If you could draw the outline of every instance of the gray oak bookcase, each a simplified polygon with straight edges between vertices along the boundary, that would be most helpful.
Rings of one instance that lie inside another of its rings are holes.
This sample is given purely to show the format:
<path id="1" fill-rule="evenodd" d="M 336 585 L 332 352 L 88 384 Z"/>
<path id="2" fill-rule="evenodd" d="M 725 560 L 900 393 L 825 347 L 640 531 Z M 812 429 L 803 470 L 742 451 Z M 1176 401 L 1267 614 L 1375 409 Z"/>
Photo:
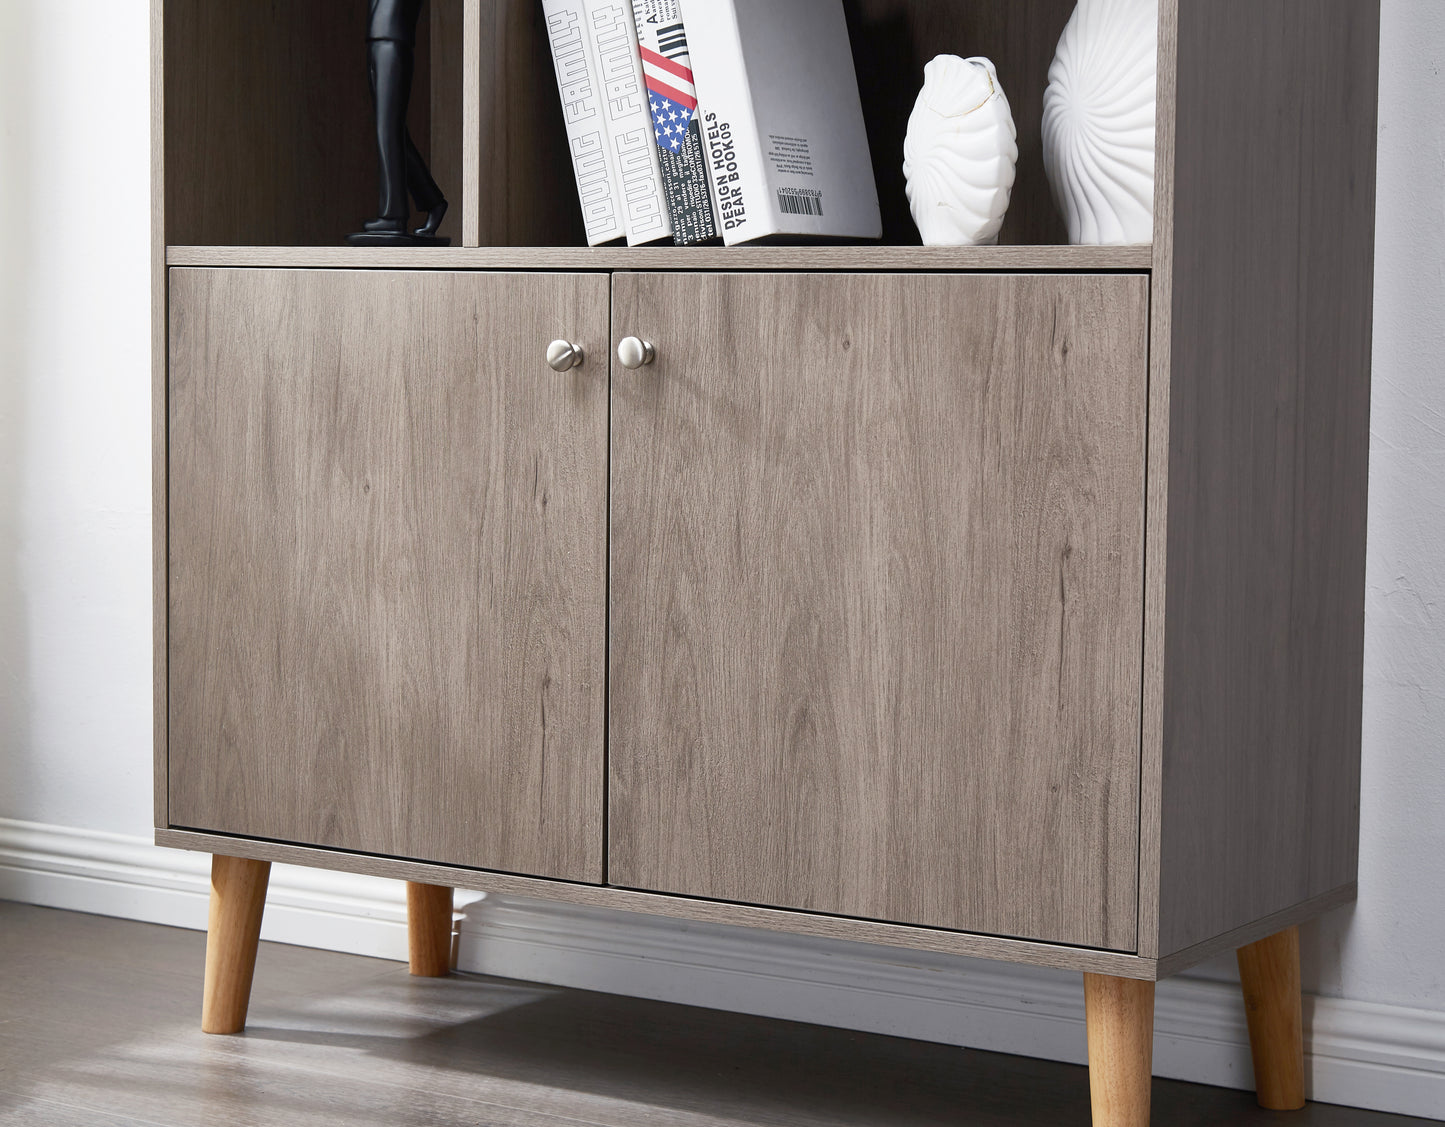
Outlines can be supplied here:
<path id="1" fill-rule="evenodd" d="M 354 0 L 154 0 L 156 841 L 215 854 L 203 1029 L 243 1028 L 269 863 L 278 860 L 408 880 L 415 972 L 447 973 L 453 886 L 1072 969 L 1085 973 L 1095 1124 L 1147 1123 L 1154 981 L 1219 952 L 1239 948 L 1262 1103 L 1296 1107 L 1304 1097 L 1296 925 L 1355 896 L 1373 244 L 1378 0 L 1161 0 L 1156 229 L 1149 247 L 1067 247 L 1042 171 L 1039 119 L 1048 66 L 1073 0 L 847 0 L 886 229 L 880 246 L 585 249 L 535 0 L 432 0 L 421 51 L 412 126 L 452 201 L 450 249 L 360 250 L 337 245 L 376 205 L 359 9 Z M 901 141 L 924 61 L 942 51 L 995 58 L 1019 120 L 1020 177 L 1000 247 L 918 248 L 902 191 Z M 629 370 L 615 356 L 628 336 L 654 343 L 656 362 Z M 585 362 L 559 375 L 543 359 L 554 339 L 578 345 Z"/>

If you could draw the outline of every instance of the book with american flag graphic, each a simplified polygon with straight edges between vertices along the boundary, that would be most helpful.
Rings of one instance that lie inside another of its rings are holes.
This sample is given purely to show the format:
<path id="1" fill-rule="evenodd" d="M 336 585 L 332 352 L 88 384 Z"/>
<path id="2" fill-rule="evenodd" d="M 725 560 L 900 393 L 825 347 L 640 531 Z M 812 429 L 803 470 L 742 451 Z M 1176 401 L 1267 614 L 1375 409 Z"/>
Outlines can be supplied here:
<path id="1" fill-rule="evenodd" d="M 692 245 L 715 240 L 719 235 L 698 117 L 698 101 L 692 73 L 688 42 L 679 0 L 632 0 L 642 65 L 649 96 L 654 134 L 675 244 Z"/>

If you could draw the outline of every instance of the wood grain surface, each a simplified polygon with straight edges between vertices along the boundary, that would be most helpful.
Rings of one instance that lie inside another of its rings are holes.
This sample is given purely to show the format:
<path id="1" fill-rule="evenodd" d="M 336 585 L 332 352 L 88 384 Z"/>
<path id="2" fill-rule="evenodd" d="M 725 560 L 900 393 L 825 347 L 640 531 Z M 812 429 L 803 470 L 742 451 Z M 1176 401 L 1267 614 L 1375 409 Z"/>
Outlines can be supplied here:
<path id="1" fill-rule="evenodd" d="M 182 830 L 157 829 L 153 838 L 158 846 L 239 856 L 338 871 L 615 910 L 863 943 L 1150 980 L 1158 975 L 1157 962 L 1130 953 L 983 935 L 964 931 L 896 924 L 817 913 L 754 906 L 533 877 L 337 850 Z"/>
<path id="2" fill-rule="evenodd" d="M 412 882 L 407 883 L 409 973 L 417 977 L 446 977 L 452 970 L 454 923 L 454 897 L 452 887 Z"/>
<path id="3" fill-rule="evenodd" d="M 537 0 L 489 0 L 481 4 L 475 78 L 477 85 L 477 196 L 468 206 L 474 208 L 477 239 L 481 246 L 586 246 L 586 236 L 542 6 Z"/>
<path id="4" fill-rule="evenodd" d="M 1178 46 L 1178 0 L 1159 0 L 1159 51 L 1157 68 L 1155 209 L 1151 280 L 1149 407 L 1146 507 L 1142 717 L 1141 727 L 1139 952 L 1158 955 L 1159 832 L 1163 767 L 1163 680 L 1168 559 L 1169 433 L 1172 358 L 1170 330 L 1174 275 L 1174 177 L 1176 80 L 1175 63 Z"/>
<path id="5" fill-rule="evenodd" d="M 1293 927 L 1239 949 L 1236 955 L 1248 1023 L 1256 1092 L 1260 1107 L 1278 1111 L 1296 1111 L 1306 1103 L 1306 1078 L 1304 1053 L 1299 930 Z"/>
<path id="6" fill-rule="evenodd" d="M 367 76 L 366 6 L 356 0 L 311 0 L 281 5 L 272 0 L 164 0 L 165 73 L 166 225 L 168 243 L 224 245 L 335 245 L 378 210 L 375 134 Z M 410 117 L 412 133 L 421 152 L 430 153 L 430 24 L 423 26 Z M 453 161 L 443 156 L 442 173 L 450 180 Z M 432 0 L 446 8 L 458 0 Z"/>
<path id="7" fill-rule="evenodd" d="M 152 602 L 153 748 L 152 801 L 154 827 L 168 826 L 167 680 L 168 676 L 167 593 L 168 589 L 167 504 L 168 474 L 167 433 L 167 256 L 165 210 L 165 154 L 164 19 L 163 0 L 150 0 L 150 241 L 151 357 Z"/>
<path id="8" fill-rule="evenodd" d="M 1154 1022 L 1155 983 L 1088 973 L 1084 975 L 1090 1089 L 1093 1127 L 1150 1127 Z"/>
<path id="9" fill-rule="evenodd" d="M 1299 902 L 1270 915 L 1254 919 L 1230 931 L 1220 933 L 1196 945 L 1178 950 L 1157 961 L 1159 979 L 1167 978 L 1220 955 L 1226 955 L 1242 947 L 1273 935 L 1284 929 L 1312 921 L 1331 911 L 1354 901 L 1358 893 L 1357 883 L 1352 881 L 1327 892 Z"/>
<path id="10" fill-rule="evenodd" d="M 482 0 L 463 0 L 462 30 L 461 151 L 462 194 L 461 203 L 462 247 L 477 247 L 480 242 L 481 143 L 481 118 Z"/>
<path id="11" fill-rule="evenodd" d="M 464 0 L 428 0 L 425 17 L 429 30 L 427 72 L 430 80 L 427 86 L 418 86 L 412 96 L 428 98 L 430 138 L 427 149 L 430 171 L 448 202 L 450 208 L 439 231 L 456 245 L 464 245 L 463 222 L 467 209 L 464 193 L 467 189 L 464 163 L 467 158 L 463 137 L 465 123 Z"/>
<path id="12" fill-rule="evenodd" d="M 614 337 L 637 334 L 658 344 L 656 366 L 614 376 L 610 528 L 609 883 L 627 887 L 1122 950 L 1135 944 L 1147 281 L 1139 277 L 635 275 L 614 278 Z"/>
<path id="13" fill-rule="evenodd" d="M 169 246 L 166 257 L 171 266 L 314 268 L 636 270 L 738 270 L 939 272 L 978 271 L 1148 271 L 1152 260 L 1149 247 L 1034 246 L 952 247 L 858 246 L 814 247 L 751 246 L 741 247 L 502 247 L 458 248 L 240 247 Z"/>
<path id="14" fill-rule="evenodd" d="M 1151 632 L 1163 631 L 1162 744 L 1146 789 L 1159 788 L 1158 821 L 1145 824 L 1146 845 L 1157 834 L 1159 898 L 1157 954 L 1162 957 L 1354 882 L 1357 858 L 1369 406 L 1379 5 L 1373 0 L 1180 0 L 1170 326 L 1171 363 L 1165 621 L 1151 620 Z"/>
<path id="15" fill-rule="evenodd" d="M 184 270 L 171 271 L 170 813 L 171 825 L 588 881 L 601 880 L 607 372 L 598 362 L 558 376 L 542 360 L 548 340 L 566 335 L 601 357 L 607 337 L 607 280 L 591 276 Z"/>
<path id="16" fill-rule="evenodd" d="M 918 243 L 919 235 L 909 212 L 902 169 L 903 144 L 911 112 L 923 83 L 923 67 L 936 55 L 949 52 L 964 57 L 983 55 L 993 60 L 1010 104 L 1018 133 L 1019 161 L 1011 202 L 999 239 L 1004 244 L 1054 244 L 1068 241 L 1063 220 L 1052 199 L 1043 164 L 1041 121 L 1048 72 L 1061 34 L 1076 4 L 1069 0 L 844 0 L 882 211 L 885 243 Z"/>
<path id="17" fill-rule="evenodd" d="M 204 1033 L 226 1035 L 240 1033 L 245 1028 L 271 866 L 271 862 L 214 854 L 212 860 L 201 1026 Z"/>
<path id="18" fill-rule="evenodd" d="M 1154 246 L 1067 247 L 1042 178 L 1037 107 L 1056 40 L 1074 0 L 846 0 L 890 246 L 582 249 L 574 186 L 559 147 L 536 146 L 538 135 L 561 134 L 555 104 L 519 99 L 518 82 L 555 89 L 537 6 L 523 0 L 435 0 L 423 66 L 431 97 L 415 111 L 430 118 L 438 175 L 467 184 L 454 231 L 497 247 L 381 251 L 310 245 L 333 242 L 375 206 L 364 66 L 357 63 L 347 0 L 315 0 L 292 12 L 260 1 L 152 0 L 153 195 L 156 479 L 156 826 L 173 826 L 168 687 L 226 686 L 233 703 L 251 689 L 216 670 L 244 666 L 231 637 L 209 643 L 196 631 L 180 650 L 168 635 L 168 479 L 213 490 L 226 485 L 210 459 L 212 451 L 192 446 L 197 471 L 167 463 L 173 410 L 238 411 L 244 394 L 301 395 L 280 386 L 280 374 L 314 370 L 321 351 L 261 345 L 269 318 L 295 343 L 309 337 L 284 294 L 298 268 L 357 268 L 361 272 L 563 270 L 564 271 L 709 271 L 915 272 L 911 285 L 995 285 L 1006 280 L 929 277 L 927 272 L 1153 271 L 1148 384 L 1147 524 L 1143 549 L 1142 773 L 1136 781 L 1141 833 L 1138 841 L 1137 937 L 1126 943 L 1162 974 L 1302 919 L 1353 895 L 1357 820 L 1378 3 L 1375 0 L 1161 0 L 1158 211 Z M 923 64 L 942 50 L 988 54 L 997 61 L 1020 127 L 1021 169 L 1003 245 L 995 248 L 918 248 L 896 166 Z M 427 852 L 442 830 L 439 813 L 408 843 L 392 840 L 409 816 L 409 790 L 397 786 L 412 765 L 367 761 L 384 784 L 364 803 L 319 771 L 340 760 L 341 747 L 302 723 L 293 741 L 306 761 L 301 794 L 286 795 L 294 821 L 341 835 L 320 845 L 482 865 Z M 190 403 L 168 404 L 166 267 L 275 267 L 274 281 L 240 281 L 224 300 L 241 301 L 228 329 L 190 341 L 197 374 L 226 335 L 255 351 L 252 392 L 208 384 Z M 944 377 L 953 357 L 925 357 L 914 303 L 863 295 L 850 312 L 873 327 L 861 336 L 874 342 L 871 379 L 922 414 L 924 404 L 947 404 L 958 388 L 895 386 L 909 364 Z M 1071 864 L 1105 866 L 1084 878 L 1059 870 L 1031 875 L 1055 909 L 1081 904 L 1107 871 L 1109 910 L 1088 925 L 1118 941 L 1123 899 L 1109 852 L 1118 852 L 1117 826 L 1093 828 L 1114 843 L 1091 859 L 1070 855 Z M 280 762 L 279 736 L 266 751 L 252 745 L 205 784 L 187 775 L 192 794 L 224 805 Z M 691 308 L 673 338 L 790 346 L 788 332 L 757 327 L 757 310 L 704 332 Z M 878 534 L 953 547 L 926 505 L 898 506 Z M 846 859 L 794 851 L 774 819 L 752 846 L 834 881 Z M 415 718 L 374 693 L 365 712 L 341 721 L 366 745 Z M 771 798 L 805 821 L 836 798 L 836 784 Z M 841 392 L 815 389 L 789 370 L 774 380 L 795 410 Z M 793 306 L 804 340 L 822 341 L 829 365 L 833 330 L 816 307 Z M 851 696 L 845 714 L 912 715 L 899 698 Z M 425 346 L 396 344 L 417 363 L 472 332 L 450 322 Z M 806 529 L 832 506 L 853 514 L 860 495 L 840 490 L 806 513 L 785 514 Z M 259 590 L 266 572 L 244 575 L 250 557 L 228 561 L 212 550 L 207 564 Z M 454 764 L 444 774 L 450 800 L 460 808 L 456 770 L 491 779 L 497 764 Z M 1071 776 L 1063 790 L 1084 808 L 1100 776 Z M 898 680 L 908 657 L 882 646 L 868 656 Z M 922 303 L 928 316 L 960 333 L 958 305 Z M 224 608 L 198 584 L 184 595 L 222 621 Z M 869 488 L 918 486 L 895 465 Z M 818 450 L 862 424 L 838 415 Z M 476 301 L 479 318 L 509 307 L 499 291 Z M 207 704 L 232 740 L 233 704 Z M 767 370 L 749 355 L 757 412 Z M 962 871 L 977 861 L 977 849 L 959 850 L 944 859 Z M 332 558 L 322 584 L 365 562 Z M 660 327 L 657 373 L 677 360 Z M 414 273 L 409 286 L 489 286 L 483 281 L 424 281 Z M 332 342 L 336 357 L 363 351 L 363 337 Z M 757 812 L 727 807 L 718 815 L 736 828 Z M 516 835 L 488 820 L 489 850 Z M 1114 275 L 1090 284 L 1150 286 L 1145 278 Z M 818 487 L 851 477 L 835 468 L 803 483 Z M 258 473 L 263 459 L 248 447 L 230 453 Z M 318 418 L 297 411 L 290 439 L 301 450 L 303 421 Z M 418 670 L 420 649 L 385 657 Z M 1062 850 L 1068 833 L 1050 825 L 1043 839 Z M 450 524 L 431 542 L 439 569 Z M 563 330 L 535 326 L 538 349 Z M 967 834 L 967 801 L 949 832 Z M 699 371 L 689 394 L 700 395 L 713 379 Z M 863 383 L 856 357 L 840 378 Z M 797 687 L 782 677 L 768 688 L 785 696 Z M 859 335 L 849 317 L 837 317 L 856 347 Z M 605 324 L 597 332 L 596 359 L 608 345 Z M 926 807 L 920 825 L 932 827 L 942 815 Z M 456 624 L 438 611 L 437 638 Z M 978 484 L 964 474 L 949 483 L 964 491 Z M 510 799 L 493 794 L 481 801 L 513 809 Z M 278 375 L 269 385 L 257 373 L 264 362 Z M 856 592 L 845 613 L 869 608 Z M 917 567 L 901 555 L 886 571 Z M 874 832 L 847 827 L 839 841 Z M 817 469 L 798 459 L 795 478 Z M 867 281 L 891 293 L 895 279 Z"/>

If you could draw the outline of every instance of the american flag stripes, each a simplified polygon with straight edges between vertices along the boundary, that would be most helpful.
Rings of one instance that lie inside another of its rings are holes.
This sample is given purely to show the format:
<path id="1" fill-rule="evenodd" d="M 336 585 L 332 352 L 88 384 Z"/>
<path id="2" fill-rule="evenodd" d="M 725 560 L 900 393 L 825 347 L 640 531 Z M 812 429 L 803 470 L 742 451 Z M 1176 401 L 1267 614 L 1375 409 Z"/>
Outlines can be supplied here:
<path id="1" fill-rule="evenodd" d="M 718 230 L 698 117 L 698 103 L 679 0 L 632 0 L 640 53 L 667 204 L 676 244 L 691 245 L 716 239 Z"/>
<path id="2" fill-rule="evenodd" d="M 697 108 L 696 93 L 691 69 L 646 48 L 642 48 L 641 53 L 646 84 L 649 92 L 656 139 L 660 148 L 675 153 L 680 152 Z"/>

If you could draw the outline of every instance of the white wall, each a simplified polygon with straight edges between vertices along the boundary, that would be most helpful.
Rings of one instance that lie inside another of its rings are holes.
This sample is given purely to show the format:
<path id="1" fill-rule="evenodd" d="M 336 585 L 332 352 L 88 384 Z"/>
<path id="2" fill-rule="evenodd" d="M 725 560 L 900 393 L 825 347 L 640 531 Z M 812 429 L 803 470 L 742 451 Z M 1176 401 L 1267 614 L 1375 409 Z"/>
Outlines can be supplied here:
<path id="1" fill-rule="evenodd" d="M 0 157 L 0 238 L 6 239 L 0 278 L 5 373 L 0 395 L 0 721 L 0 816 L 140 833 L 149 825 L 151 730 L 149 316 L 149 91 L 147 6 L 139 0 L 0 0 L 0 107 L 6 135 Z"/>
<path id="2" fill-rule="evenodd" d="M 0 389 L 0 895 L 199 926 L 204 885 L 197 859 L 145 846 L 151 820 L 148 135 L 147 5 L 141 0 L 0 0 Z M 1382 60 L 1377 298 L 1365 702 L 1360 901 L 1305 932 L 1307 982 L 1325 1000 L 1315 1005 L 1316 1090 L 1333 1100 L 1445 1115 L 1445 370 L 1445 4 L 1438 0 L 1385 0 Z M 478 967 L 1067 1058 L 1080 1055 L 1070 977 L 964 963 L 693 929 L 667 938 L 596 915 L 582 921 L 519 904 L 474 909 L 464 957 Z M 401 909 L 390 886 L 278 870 L 268 933 L 282 939 L 396 953 Z M 1247 1085 L 1239 1022 L 1225 1010 L 1210 1032 L 1188 1025 L 1201 1008 L 1228 1006 L 1232 994 L 1197 980 L 1161 992 L 1161 1072 Z M 1425 1078 L 1407 1099 L 1389 1087 L 1411 1068 Z M 1221 959 L 1198 972 L 1202 980 L 1232 978 L 1232 962 Z M 661 953 L 700 943 L 697 967 Z M 1389 1057 L 1383 1045 L 1394 1040 L 1409 1057 Z M 709 978 L 702 961 L 733 968 Z"/>
<path id="3" fill-rule="evenodd" d="M 1445 4 L 1435 0 L 1390 1 L 1383 24 L 1379 198 L 1367 612 L 1360 896 L 1353 918 L 1339 918 L 1322 930 L 1320 948 L 1339 955 L 1323 960 L 1319 986 L 1332 993 L 1445 1010 L 1445 73 Z"/>

